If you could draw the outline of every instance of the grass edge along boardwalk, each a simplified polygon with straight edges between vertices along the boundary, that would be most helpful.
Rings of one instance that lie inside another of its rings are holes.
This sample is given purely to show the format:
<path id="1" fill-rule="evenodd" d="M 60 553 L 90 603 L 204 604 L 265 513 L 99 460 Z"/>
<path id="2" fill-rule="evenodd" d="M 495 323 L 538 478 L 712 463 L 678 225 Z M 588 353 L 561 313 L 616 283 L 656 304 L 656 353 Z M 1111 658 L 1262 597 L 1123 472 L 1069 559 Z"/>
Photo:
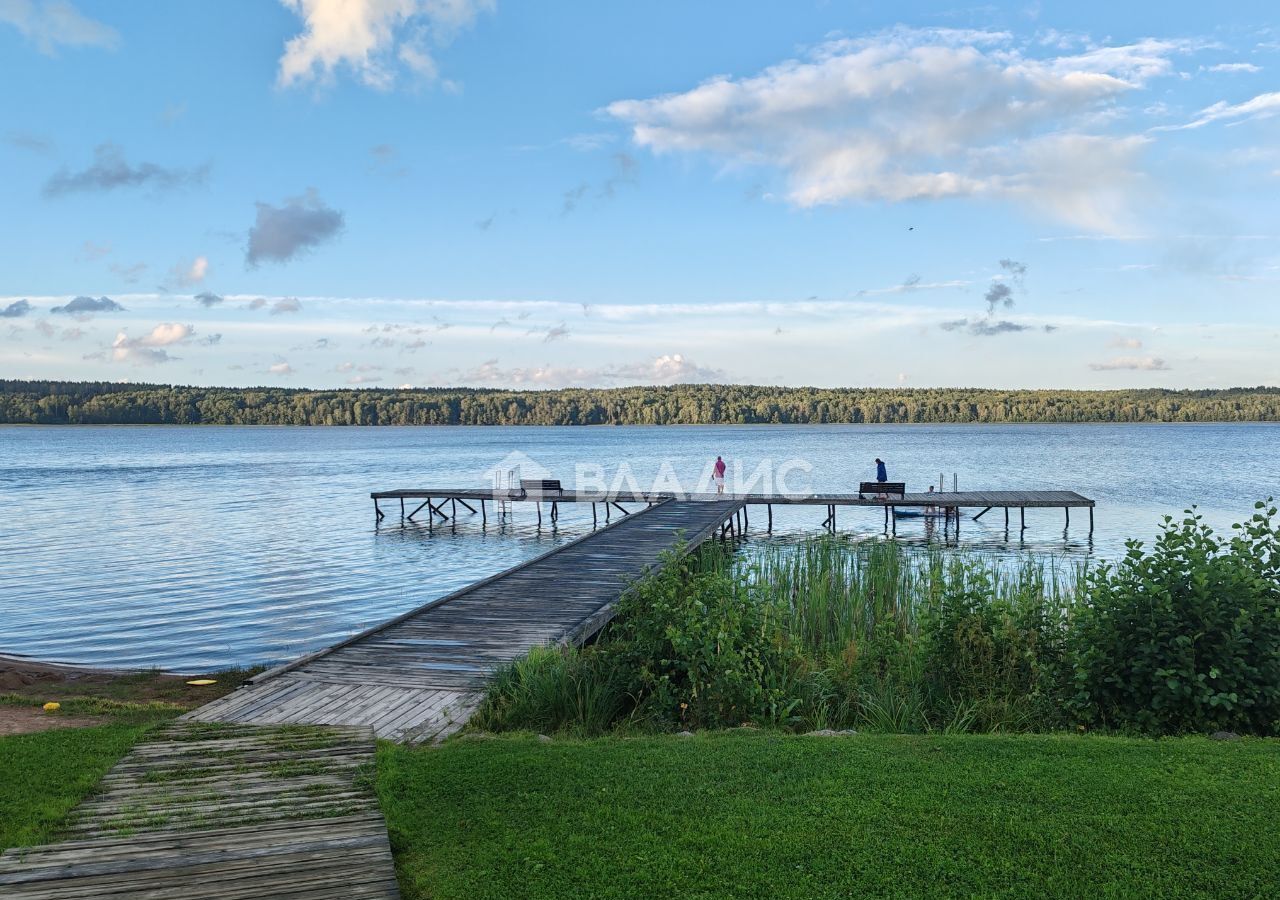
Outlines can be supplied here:
<path id="1" fill-rule="evenodd" d="M 538 645 L 582 642 L 606 623 L 620 594 L 683 538 L 687 548 L 695 547 L 730 522 L 742 507 L 741 499 L 707 502 L 662 501 L 506 571 L 472 585 L 329 648 L 257 676 L 250 684 L 183 717 L 191 721 L 254 724 L 362 725 L 372 727 L 378 737 L 409 743 L 441 740 L 461 728 L 482 699 L 489 673 Z"/>
<path id="2" fill-rule="evenodd" d="M 33 900 L 119 896 L 167 898 L 393 898 L 400 897 L 386 827 L 373 788 L 375 745 L 369 728 L 245 727 L 175 722 L 139 744 L 108 772 L 99 786 L 72 814 L 60 843 L 11 849 L 0 855 L 0 896 Z"/>

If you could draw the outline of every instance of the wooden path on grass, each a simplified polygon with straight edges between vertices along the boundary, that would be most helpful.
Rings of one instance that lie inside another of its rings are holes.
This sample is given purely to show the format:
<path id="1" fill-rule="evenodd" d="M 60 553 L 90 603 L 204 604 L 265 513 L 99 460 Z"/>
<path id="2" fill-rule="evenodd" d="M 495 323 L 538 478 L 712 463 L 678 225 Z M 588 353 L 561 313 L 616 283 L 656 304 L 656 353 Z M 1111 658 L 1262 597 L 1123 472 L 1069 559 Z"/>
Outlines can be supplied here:
<path id="1" fill-rule="evenodd" d="M 661 553 L 675 545 L 680 534 L 691 548 L 731 523 L 744 501 L 736 499 L 713 501 L 662 501 L 518 566 L 435 601 L 333 647 L 257 676 L 250 684 L 184 716 L 191 721 L 263 724 L 369 725 L 382 738 L 411 743 L 440 740 L 459 729 L 482 700 L 485 682 L 492 670 L 539 645 L 582 642 L 607 622 L 614 604 L 628 585 L 656 563 Z"/>
<path id="2" fill-rule="evenodd" d="M 385 824 L 373 791 L 374 740 L 369 728 L 249 727 L 177 722 L 138 745 L 107 774 L 98 790 L 73 812 L 62 843 L 6 850 L 0 857 L 0 897 L 27 900 L 57 900 L 140 897 L 158 900 L 256 900 L 260 898 L 397 898 L 399 894 Z"/>

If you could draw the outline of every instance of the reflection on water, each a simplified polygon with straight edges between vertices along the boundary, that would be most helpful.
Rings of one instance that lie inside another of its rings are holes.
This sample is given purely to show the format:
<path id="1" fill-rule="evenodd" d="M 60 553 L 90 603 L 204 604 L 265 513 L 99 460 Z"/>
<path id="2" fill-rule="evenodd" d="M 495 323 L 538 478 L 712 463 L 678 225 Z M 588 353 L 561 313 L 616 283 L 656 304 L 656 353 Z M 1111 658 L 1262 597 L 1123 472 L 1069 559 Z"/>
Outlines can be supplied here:
<path id="1" fill-rule="evenodd" d="M 657 476 L 665 463 L 685 481 L 698 479 L 716 453 L 751 470 L 763 460 L 801 459 L 811 464 L 810 485 L 817 491 L 849 491 L 871 474 L 876 455 L 913 491 L 956 472 L 961 489 L 1072 489 L 1099 501 L 1091 542 L 1086 510 L 1075 510 L 1067 528 L 1062 510 L 1028 509 L 1025 532 L 1014 513 L 1007 532 L 1000 510 L 961 523 L 960 543 L 997 554 L 1044 553 L 1073 558 L 1117 557 L 1126 537 L 1150 538 L 1160 517 L 1198 503 L 1209 522 L 1220 527 L 1249 516 L 1255 499 L 1280 492 L 1280 431 L 1270 425 L 1124 426 L 777 426 L 613 428 L 0 428 L 0 651 L 89 664 L 197 669 L 284 659 L 320 647 L 525 559 L 591 529 L 590 507 L 563 506 L 556 528 L 537 529 L 533 508 L 516 503 L 512 523 L 481 529 L 479 516 L 464 515 L 453 525 L 400 524 L 397 506 L 377 528 L 368 492 L 402 487 L 487 485 L 485 472 L 516 450 L 572 483 L 576 466 L 631 467 L 642 483 Z M 826 510 L 821 507 L 774 507 L 774 542 L 817 532 Z M 839 509 L 839 530 L 870 538 L 884 531 L 880 509 Z M 915 546 L 938 540 L 939 522 L 902 519 L 895 539 Z M 764 541 L 765 514 L 751 512 L 752 539 Z"/>

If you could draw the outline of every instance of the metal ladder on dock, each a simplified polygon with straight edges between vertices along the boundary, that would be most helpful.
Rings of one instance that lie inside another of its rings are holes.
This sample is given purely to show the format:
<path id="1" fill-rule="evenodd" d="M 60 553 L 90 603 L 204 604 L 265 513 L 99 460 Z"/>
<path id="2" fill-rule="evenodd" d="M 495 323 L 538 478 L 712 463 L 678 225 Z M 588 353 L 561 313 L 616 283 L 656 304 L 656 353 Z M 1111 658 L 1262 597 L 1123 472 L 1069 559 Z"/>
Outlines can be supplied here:
<path id="1" fill-rule="evenodd" d="M 495 493 L 500 496 L 497 505 L 500 523 L 506 521 L 511 517 L 512 509 L 512 503 L 510 499 L 511 492 L 515 490 L 518 484 L 518 473 L 516 469 L 507 470 L 505 491 L 500 483 L 500 477 L 499 473 L 494 473 Z"/>

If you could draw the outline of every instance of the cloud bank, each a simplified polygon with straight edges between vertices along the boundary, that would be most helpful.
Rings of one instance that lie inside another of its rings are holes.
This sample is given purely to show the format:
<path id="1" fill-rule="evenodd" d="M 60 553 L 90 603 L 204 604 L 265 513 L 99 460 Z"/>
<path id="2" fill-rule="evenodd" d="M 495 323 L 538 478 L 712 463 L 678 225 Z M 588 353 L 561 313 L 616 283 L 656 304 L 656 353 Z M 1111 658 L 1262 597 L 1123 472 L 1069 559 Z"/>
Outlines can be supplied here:
<path id="1" fill-rule="evenodd" d="M 715 77 L 688 91 L 611 103 L 604 112 L 629 126 L 635 143 L 659 153 L 703 153 L 733 167 L 771 167 L 786 174 L 789 201 L 800 208 L 849 202 L 978 197 L 1017 201 L 1053 218 L 1098 231 L 1115 231 L 1124 217 L 1146 136 L 1103 133 L 1095 126 L 1121 97 L 1173 71 L 1172 56 L 1191 47 L 1186 42 L 1151 40 L 1046 58 L 1033 57 L 1004 33 L 934 29 L 898 29 L 863 39 L 839 39 L 822 44 L 804 58 L 788 60 L 747 78 Z"/>

